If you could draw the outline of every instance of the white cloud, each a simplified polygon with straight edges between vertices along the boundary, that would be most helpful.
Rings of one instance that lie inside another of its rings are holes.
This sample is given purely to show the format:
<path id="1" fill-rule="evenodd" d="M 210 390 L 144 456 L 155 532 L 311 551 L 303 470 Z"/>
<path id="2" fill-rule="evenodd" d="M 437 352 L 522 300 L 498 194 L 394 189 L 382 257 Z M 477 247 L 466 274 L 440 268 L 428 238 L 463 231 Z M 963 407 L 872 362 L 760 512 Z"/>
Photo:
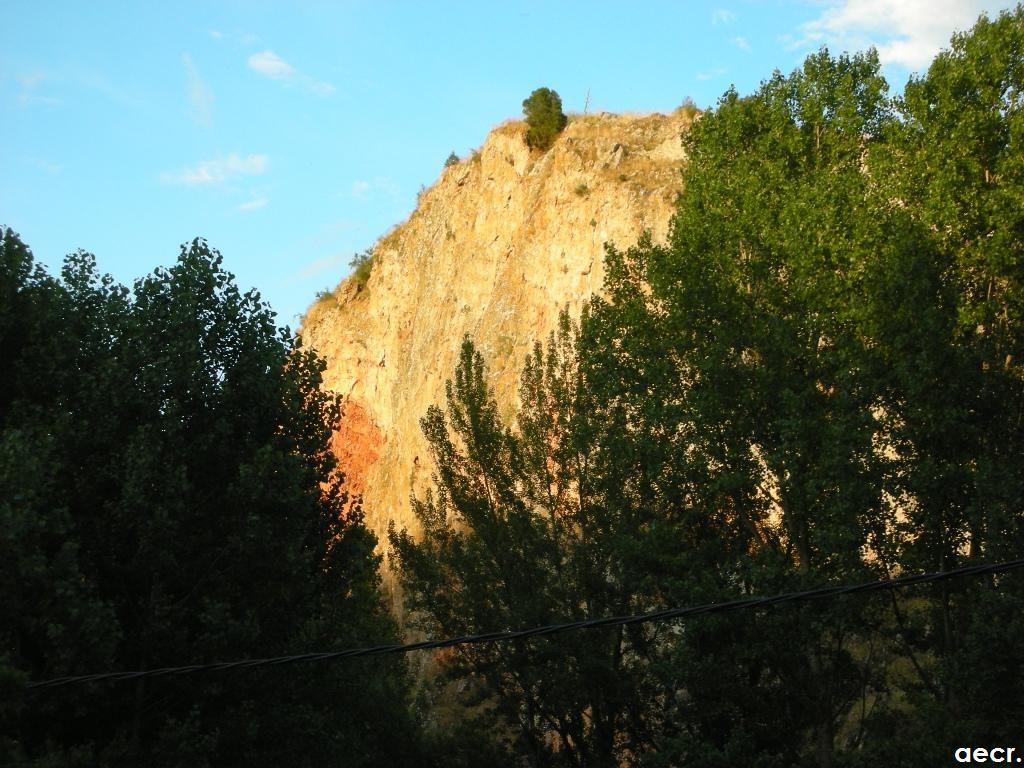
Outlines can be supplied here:
<path id="1" fill-rule="evenodd" d="M 15 75 L 14 78 L 20 87 L 20 91 L 16 96 L 18 102 L 23 105 L 57 106 L 64 103 L 64 99 L 48 95 L 42 91 L 54 88 L 70 92 L 85 90 L 91 91 L 123 106 L 136 107 L 143 101 L 138 94 L 124 89 L 115 84 L 102 72 L 78 67 L 48 72 L 37 71 Z"/>
<path id="2" fill-rule="evenodd" d="M 183 53 L 182 59 L 186 72 L 190 110 L 190 115 L 194 122 L 201 126 L 208 126 L 210 122 L 211 110 L 214 99 L 212 91 L 202 78 L 189 53 Z"/>
<path id="3" fill-rule="evenodd" d="M 708 81 L 719 77 L 726 74 L 727 70 L 720 67 L 711 70 L 699 72 L 695 77 L 696 80 L 701 81 Z"/>
<path id="4" fill-rule="evenodd" d="M 34 72 L 32 73 L 15 76 L 17 80 L 22 87 L 28 90 L 33 89 L 41 82 L 48 78 L 43 72 Z"/>
<path id="5" fill-rule="evenodd" d="M 18 97 L 18 102 L 24 106 L 41 106 L 52 107 L 59 106 L 63 103 L 63 99 L 40 95 L 29 92 L 22 92 Z"/>
<path id="6" fill-rule="evenodd" d="M 23 106 L 44 106 L 51 107 L 58 106 L 63 103 L 62 99 L 44 95 L 37 92 L 37 87 L 45 81 L 51 79 L 48 75 L 42 72 L 32 72 L 32 73 L 17 75 L 15 78 L 21 87 L 21 90 L 17 97 L 18 102 Z"/>
<path id="7" fill-rule="evenodd" d="M 720 25 L 729 24 L 735 21 L 737 17 L 735 13 L 727 9 L 721 8 L 713 10 L 712 17 L 712 21 L 713 25 Z"/>
<path id="8" fill-rule="evenodd" d="M 298 71 L 286 61 L 271 50 L 268 49 L 248 57 L 248 65 L 251 69 L 265 76 L 290 86 L 298 85 L 314 93 L 321 95 L 327 95 L 334 92 L 335 88 L 331 83 L 320 81 Z"/>
<path id="9" fill-rule="evenodd" d="M 269 201 L 267 197 L 258 197 L 237 206 L 239 211 L 248 211 L 261 209 L 265 207 Z"/>
<path id="10" fill-rule="evenodd" d="M 234 47 L 252 47 L 260 42 L 258 35 L 243 31 L 228 31 L 213 29 L 209 29 L 208 33 L 211 38 L 223 44 L 228 44 Z"/>
<path id="11" fill-rule="evenodd" d="M 271 50 L 268 49 L 259 53 L 251 55 L 248 59 L 248 64 L 251 69 L 272 79 L 287 80 L 295 76 L 295 69 Z"/>
<path id="12" fill-rule="evenodd" d="M 832 0 L 819 16 L 801 26 L 802 37 L 793 47 L 824 44 L 840 50 L 862 50 L 874 44 L 883 64 L 897 64 L 914 70 L 926 66 L 942 47 L 947 46 L 953 31 L 964 31 L 972 26 L 984 8 L 983 0 Z"/>
<path id="13" fill-rule="evenodd" d="M 351 259 L 352 255 L 350 252 L 345 252 L 323 257 L 310 262 L 301 269 L 290 276 L 289 282 L 305 280 L 343 263 L 347 259 Z"/>
<path id="14" fill-rule="evenodd" d="M 318 81 L 304 76 L 301 78 L 303 86 L 314 93 L 323 96 L 333 93 L 336 89 L 334 85 L 325 81 Z"/>
<path id="15" fill-rule="evenodd" d="M 177 172 L 162 174 L 160 178 L 165 183 L 188 185 L 220 184 L 235 176 L 242 175 L 258 175 L 265 171 L 268 161 L 267 154 L 252 154 L 243 157 L 233 153 L 226 158 L 213 160 L 204 160 L 193 166 Z"/>
<path id="16" fill-rule="evenodd" d="M 350 193 L 351 197 L 360 200 L 368 200 L 375 196 L 375 192 L 381 192 L 390 197 L 394 198 L 398 196 L 399 192 L 398 186 L 390 178 L 381 176 L 382 177 L 376 177 L 372 180 L 357 180 L 352 183 Z"/>
<path id="17" fill-rule="evenodd" d="M 72 76 L 77 85 L 96 92 L 113 102 L 129 107 L 139 107 L 145 99 L 138 91 L 125 89 L 102 72 L 91 70 L 76 69 Z"/>
<path id="18" fill-rule="evenodd" d="M 49 175 L 54 176 L 60 174 L 63 170 L 63 165 L 49 161 L 43 158 L 34 157 L 26 158 L 28 162 L 39 170 Z"/>
<path id="19" fill-rule="evenodd" d="M 731 42 L 738 48 L 742 50 L 747 52 L 751 51 L 751 47 L 747 39 L 741 36 L 738 36 L 733 38 Z"/>

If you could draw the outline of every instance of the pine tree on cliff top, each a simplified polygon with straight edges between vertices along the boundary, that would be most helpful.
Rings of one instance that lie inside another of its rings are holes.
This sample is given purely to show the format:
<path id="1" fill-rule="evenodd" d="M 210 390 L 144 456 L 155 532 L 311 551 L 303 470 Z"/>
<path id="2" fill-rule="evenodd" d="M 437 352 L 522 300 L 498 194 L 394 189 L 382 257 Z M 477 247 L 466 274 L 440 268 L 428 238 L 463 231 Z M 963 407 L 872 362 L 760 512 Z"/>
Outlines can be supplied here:
<path id="1" fill-rule="evenodd" d="M 550 148 L 558 134 L 564 129 L 567 123 L 567 118 L 563 112 L 561 99 L 557 92 L 547 88 L 540 88 L 533 91 L 528 98 L 523 101 L 523 110 L 528 127 L 527 142 L 531 148 L 544 151 Z"/>

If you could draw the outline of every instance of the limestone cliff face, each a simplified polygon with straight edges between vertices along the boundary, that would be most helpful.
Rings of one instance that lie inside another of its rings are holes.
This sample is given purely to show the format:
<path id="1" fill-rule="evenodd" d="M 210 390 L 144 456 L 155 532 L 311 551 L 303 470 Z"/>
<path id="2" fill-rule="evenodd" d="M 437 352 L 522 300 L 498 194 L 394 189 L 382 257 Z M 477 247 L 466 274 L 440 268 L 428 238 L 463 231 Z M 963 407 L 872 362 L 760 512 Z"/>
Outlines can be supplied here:
<path id="1" fill-rule="evenodd" d="M 605 114 L 575 118 L 547 153 L 531 152 L 524 143 L 525 124 L 508 122 L 492 131 L 477 154 L 443 170 L 438 182 L 421 193 L 415 213 L 376 243 L 372 273 L 363 287 L 350 278 L 312 305 L 302 323 L 301 338 L 326 358 L 325 386 L 346 396 L 345 420 L 333 443 L 354 491 L 363 493 L 368 523 L 383 540 L 389 522 L 416 529 L 408 498 L 430 480 L 433 466 L 418 423 L 430 404 L 444 405 L 444 383 L 451 377 L 463 336 L 468 332 L 488 362 L 495 392 L 507 416 L 514 412 L 519 372 L 525 355 L 553 329 L 562 306 L 577 315 L 587 298 L 602 287 L 604 242 L 628 248 L 648 229 L 656 241 L 665 239 L 684 158 L 680 137 L 690 123 L 685 113 L 672 115 L 618 116 Z"/>

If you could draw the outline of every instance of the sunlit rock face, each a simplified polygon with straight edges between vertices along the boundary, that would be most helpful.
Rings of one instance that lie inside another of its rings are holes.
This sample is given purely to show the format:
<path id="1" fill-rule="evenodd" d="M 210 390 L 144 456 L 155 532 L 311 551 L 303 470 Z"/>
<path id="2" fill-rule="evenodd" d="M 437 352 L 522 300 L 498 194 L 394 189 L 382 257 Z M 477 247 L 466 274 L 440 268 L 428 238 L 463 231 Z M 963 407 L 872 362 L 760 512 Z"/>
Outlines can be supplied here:
<path id="1" fill-rule="evenodd" d="M 433 465 L 418 422 L 431 404 L 444 405 L 444 383 L 452 374 L 463 336 L 469 333 L 488 362 L 493 387 L 505 416 L 515 413 L 519 371 L 534 342 L 548 337 L 563 306 L 576 316 L 587 298 L 602 287 L 604 243 L 627 248 L 647 229 L 656 242 L 665 240 L 685 158 L 681 138 L 691 121 L 684 112 L 667 115 L 593 115 L 574 118 L 550 150 L 542 154 L 528 150 L 523 122 L 505 123 L 492 131 L 478 152 L 443 170 L 436 184 L 422 192 L 415 212 L 375 244 L 373 270 L 364 286 L 349 278 L 311 306 L 302 322 L 302 340 L 326 357 L 325 385 L 346 398 L 345 418 L 333 444 L 353 491 L 362 494 L 367 522 L 384 543 L 389 522 L 416 531 L 409 497 L 429 483 Z"/>

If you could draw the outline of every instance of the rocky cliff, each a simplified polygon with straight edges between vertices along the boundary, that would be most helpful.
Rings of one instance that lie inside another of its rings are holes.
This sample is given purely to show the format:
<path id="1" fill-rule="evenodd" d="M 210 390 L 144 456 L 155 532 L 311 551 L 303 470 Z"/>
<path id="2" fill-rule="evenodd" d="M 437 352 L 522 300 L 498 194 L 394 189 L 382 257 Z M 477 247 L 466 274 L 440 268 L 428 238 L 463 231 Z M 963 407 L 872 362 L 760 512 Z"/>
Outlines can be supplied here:
<path id="1" fill-rule="evenodd" d="M 333 441 L 352 490 L 363 494 L 368 523 L 382 539 L 391 520 L 399 527 L 416 528 L 408 498 L 430 480 L 432 463 L 418 424 L 430 404 L 444 404 L 444 383 L 452 374 L 463 335 L 470 334 L 488 362 L 497 396 L 507 415 L 514 413 L 520 365 L 536 340 L 546 339 L 564 305 L 576 315 L 589 295 L 602 287 L 604 242 L 627 248 L 647 229 L 656 241 L 665 239 L 684 157 L 680 137 L 691 121 L 685 112 L 639 116 L 595 115 L 574 118 L 549 151 L 532 153 L 525 144 L 523 122 L 505 123 L 492 131 L 478 152 L 444 169 L 435 185 L 421 192 L 415 213 L 376 243 L 369 280 L 347 279 L 309 308 L 300 332 L 305 344 L 318 350 L 326 359 L 325 386 L 345 396 L 345 417 Z"/>

